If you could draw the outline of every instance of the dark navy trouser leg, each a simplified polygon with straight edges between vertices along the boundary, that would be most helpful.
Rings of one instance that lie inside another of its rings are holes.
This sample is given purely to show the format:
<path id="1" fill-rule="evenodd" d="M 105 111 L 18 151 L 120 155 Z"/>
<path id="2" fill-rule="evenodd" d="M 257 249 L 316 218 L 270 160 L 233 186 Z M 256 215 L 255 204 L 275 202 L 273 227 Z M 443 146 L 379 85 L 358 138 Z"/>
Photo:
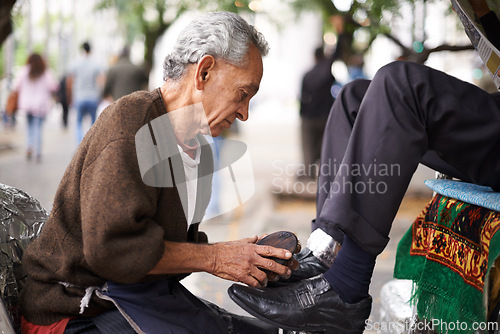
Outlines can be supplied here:
<path id="1" fill-rule="evenodd" d="M 475 86 L 428 67 L 407 62 L 394 62 L 380 69 L 372 81 L 356 81 L 346 85 L 334 104 L 325 131 L 322 150 L 322 160 L 318 183 L 317 216 L 312 229 L 320 227 L 336 239 L 346 233 L 367 251 L 375 255 L 380 253 L 386 246 L 391 225 L 416 167 L 421 162 L 435 169 L 475 183 L 500 189 L 500 95 L 487 93 Z"/>

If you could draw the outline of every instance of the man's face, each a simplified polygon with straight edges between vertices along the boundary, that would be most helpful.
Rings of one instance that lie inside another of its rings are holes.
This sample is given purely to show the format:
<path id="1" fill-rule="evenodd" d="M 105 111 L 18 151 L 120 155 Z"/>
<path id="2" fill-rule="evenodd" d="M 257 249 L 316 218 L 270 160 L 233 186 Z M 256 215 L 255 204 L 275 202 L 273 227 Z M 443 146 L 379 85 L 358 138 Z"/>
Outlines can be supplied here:
<path id="1" fill-rule="evenodd" d="M 211 77 L 204 88 L 202 101 L 208 122 L 211 135 L 215 137 L 221 134 L 223 130 L 229 128 L 237 118 L 245 122 L 248 118 L 249 100 L 257 93 L 263 73 L 262 56 L 257 48 L 253 45 L 249 48 L 248 61 L 243 66 L 237 67 L 220 60 L 218 60 Z"/>

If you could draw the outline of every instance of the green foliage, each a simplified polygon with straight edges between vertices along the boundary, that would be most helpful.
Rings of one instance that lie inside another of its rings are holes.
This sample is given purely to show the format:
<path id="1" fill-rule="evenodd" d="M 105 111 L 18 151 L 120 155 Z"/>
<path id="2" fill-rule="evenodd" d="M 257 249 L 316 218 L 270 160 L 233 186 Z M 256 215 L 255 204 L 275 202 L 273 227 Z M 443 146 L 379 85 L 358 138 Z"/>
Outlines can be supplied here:
<path id="1" fill-rule="evenodd" d="M 25 65 L 28 57 L 29 56 L 26 45 L 26 40 L 22 40 L 17 42 L 14 48 L 15 52 L 14 53 L 14 67 L 17 67 Z"/>
<path id="2" fill-rule="evenodd" d="M 498 0 L 487 0 L 490 10 L 491 9 L 498 14 L 499 12 L 500 14 L 500 1 Z"/>
<path id="3" fill-rule="evenodd" d="M 397 0 L 373 0 L 364 4 L 363 7 L 370 13 L 370 17 L 375 18 L 379 21 L 384 11 L 390 12 L 394 15 L 398 15 L 399 4 Z"/>
<path id="4" fill-rule="evenodd" d="M 149 68 L 152 64 L 153 51 L 157 40 L 170 26 L 175 20 L 185 12 L 189 10 L 215 11 L 220 10 L 238 12 L 250 11 L 252 0 L 112 0 L 100 0 L 97 5 L 97 9 L 115 8 L 123 35 L 129 43 L 139 38 L 145 41 L 145 65 Z M 298 16 L 304 11 L 318 11 L 322 14 L 325 24 L 325 31 L 333 30 L 329 23 L 331 15 L 342 15 L 345 20 L 344 32 L 349 35 L 350 45 L 347 54 L 365 53 L 373 42 L 381 33 L 391 39 L 402 48 L 402 53 L 412 52 L 412 45 L 405 46 L 394 37 L 391 32 L 391 24 L 393 19 L 401 16 L 400 10 L 403 4 L 415 5 L 425 3 L 431 3 L 438 0 L 352 0 L 350 8 L 346 11 L 341 11 L 335 6 L 336 0 L 282 0 L 293 8 Z M 359 29 L 363 30 L 364 36 L 368 36 L 368 42 L 358 43 L 354 37 Z M 499 9 L 500 1 L 496 0 L 488 0 L 493 9 Z M 425 39 L 421 41 L 425 48 Z M 271 17 L 273 13 L 268 13 Z M 423 50 L 425 55 L 427 50 Z"/>
<path id="5" fill-rule="evenodd" d="M 102 9 L 113 8 L 116 10 L 118 19 L 123 30 L 125 39 L 129 43 L 133 41 L 137 36 L 143 34 L 149 30 L 156 30 L 160 28 L 162 22 L 158 19 L 162 19 L 165 10 L 165 6 L 157 6 L 155 1 L 147 0 L 141 1 L 119 0 L 102 0 L 95 5 L 98 10 Z"/>
<path id="6" fill-rule="evenodd" d="M 175 20 L 188 10 L 198 10 L 215 11 L 220 10 L 236 12 L 249 11 L 250 0 L 164 0 L 143 0 L 139 1 L 135 0 L 100 0 L 96 6 L 97 11 L 109 8 L 115 8 L 120 25 L 127 43 L 131 44 L 136 39 L 143 39 L 145 44 L 145 49 L 144 62 L 146 67 L 151 68 L 153 59 L 153 51 L 157 40 L 170 26 Z"/>
<path id="7" fill-rule="evenodd" d="M 424 32 L 414 31 L 414 36 L 421 36 L 420 38 L 414 37 L 420 42 L 418 50 L 415 50 L 412 44 L 416 41 L 411 41 L 409 45 L 404 45 L 391 31 L 392 23 L 394 19 L 402 17 L 401 10 L 403 5 L 415 8 L 429 5 L 439 0 L 351 0 L 350 6 L 349 10 L 341 11 L 335 6 L 336 0 L 288 0 L 298 14 L 307 10 L 314 10 L 321 11 L 324 18 L 326 32 L 331 30 L 329 19 L 332 15 L 339 14 L 343 16 L 345 21 L 344 33 L 349 34 L 352 42 L 347 53 L 354 54 L 358 53 L 363 54 L 370 48 L 371 44 L 379 35 L 383 35 L 391 40 L 401 48 L 401 53 L 409 59 L 420 63 L 425 62 L 430 53 L 442 51 L 458 51 L 470 49 L 470 45 L 456 46 L 448 45 L 444 45 L 431 49 L 427 49 L 425 45 L 426 36 Z M 500 0 L 487 0 L 491 9 L 500 14 Z M 354 38 L 360 30 L 363 30 L 363 36 L 369 36 L 368 42 L 364 41 L 361 43 Z M 413 22 L 415 29 L 419 29 L 416 25 Z M 455 15 L 451 10 L 449 15 Z"/>
<path id="8" fill-rule="evenodd" d="M 146 35 L 155 31 L 163 31 L 167 28 L 181 15 L 188 10 L 220 10 L 236 12 L 243 10 L 248 10 L 249 0 L 213 0 L 209 1 L 195 0 L 180 0 L 168 1 L 146 0 L 139 1 L 135 0 L 101 0 L 96 4 L 96 9 L 115 8 L 118 14 L 118 18 L 125 31 L 127 41 L 131 42 L 135 38 L 141 35 Z"/>

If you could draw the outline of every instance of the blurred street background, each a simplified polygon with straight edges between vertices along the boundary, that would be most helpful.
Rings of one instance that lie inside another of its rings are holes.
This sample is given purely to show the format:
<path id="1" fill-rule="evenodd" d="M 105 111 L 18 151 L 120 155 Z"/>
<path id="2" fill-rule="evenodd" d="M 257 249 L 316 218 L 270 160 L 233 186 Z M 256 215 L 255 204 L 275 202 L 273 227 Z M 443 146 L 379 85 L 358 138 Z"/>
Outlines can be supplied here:
<path id="1" fill-rule="evenodd" d="M 50 69 L 60 79 L 66 75 L 73 61 L 80 56 L 80 45 L 87 40 L 93 45 L 93 56 L 105 69 L 113 66 L 123 46 L 130 46 L 130 60 L 148 71 L 150 90 L 162 84 L 162 61 L 172 46 L 179 31 L 201 12 L 220 10 L 237 11 L 264 34 L 270 45 L 271 52 L 264 60 L 264 75 L 259 92 L 251 103 L 249 121 L 238 124 L 236 130 L 227 134 L 227 138 L 239 140 L 247 144 L 255 179 L 255 193 L 243 206 L 203 223 L 201 229 L 207 233 L 211 242 L 238 239 L 280 230 L 289 230 L 296 233 L 304 246 L 310 231 L 310 222 L 315 216 L 314 183 L 298 180 L 296 173 L 302 162 L 299 108 L 301 77 L 314 63 L 313 55 L 316 48 L 322 46 L 327 54 L 338 47 L 339 33 L 332 24 L 332 16 L 342 16 L 348 43 L 343 48 L 341 58 L 334 62 L 331 69 L 336 81 L 332 94 L 356 75 L 370 79 L 380 67 L 396 59 L 423 63 L 491 90 L 491 81 L 481 65 L 448 1 L 404 0 L 389 1 L 379 0 L 212 0 L 208 1 L 184 0 L 173 1 L 91 0 L 70 1 L 42 0 L 2 0 L 0 21 L 3 25 L 10 11 L 12 15 L 12 33 L 1 27 L 0 75 L 0 183 L 20 188 L 39 200 L 44 207 L 50 211 L 57 186 L 77 146 L 75 109 L 70 105 L 67 127 L 63 126 L 61 105 L 56 101 L 43 126 L 43 148 L 40 161 L 26 159 L 26 116 L 18 113 L 15 124 L 4 113 L 4 107 L 15 77 L 31 52 L 38 52 L 44 56 Z M 434 177 L 434 172 L 421 166 L 414 177 L 394 223 L 389 246 L 378 258 L 370 293 L 375 302 L 371 317 L 375 322 L 378 317 L 379 291 L 383 284 L 391 279 L 397 242 L 433 195 L 423 184 L 423 180 Z M 205 274 L 193 274 L 184 281 L 193 293 L 236 313 L 245 314 L 228 297 L 226 291 L 231 283 Z M 220 203 L 225 200 L 224 184 L 221 184 Z"/>

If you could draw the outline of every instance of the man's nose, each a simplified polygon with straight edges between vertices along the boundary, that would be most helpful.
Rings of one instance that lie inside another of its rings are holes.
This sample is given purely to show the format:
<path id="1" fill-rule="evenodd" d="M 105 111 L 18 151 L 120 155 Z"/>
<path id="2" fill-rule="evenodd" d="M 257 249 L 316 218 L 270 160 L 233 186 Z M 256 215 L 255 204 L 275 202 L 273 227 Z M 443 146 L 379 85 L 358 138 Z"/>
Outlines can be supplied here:
<path id="1" fill-rule="evenodd" d="M 246 121 L 248 119 L 249 103 L 246 103 L 244 106 L 239 109 L 238 108 L 237 114 L 237 118 L 242 121 Z"/>

